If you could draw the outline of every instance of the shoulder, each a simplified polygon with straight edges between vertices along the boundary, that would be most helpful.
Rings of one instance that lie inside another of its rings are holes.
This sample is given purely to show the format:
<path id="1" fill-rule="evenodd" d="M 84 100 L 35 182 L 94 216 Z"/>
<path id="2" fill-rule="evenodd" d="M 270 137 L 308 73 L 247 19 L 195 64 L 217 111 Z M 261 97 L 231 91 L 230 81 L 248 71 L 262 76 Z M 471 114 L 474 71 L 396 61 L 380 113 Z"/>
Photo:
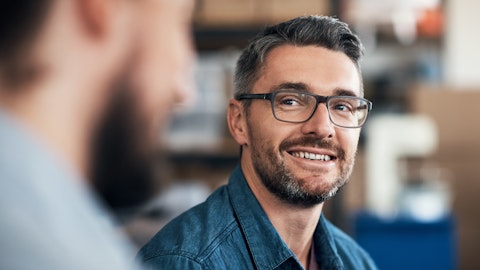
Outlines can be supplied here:
<path id="1" fill-rule="evenodd" d="M 137 258 L 144 264 L 148 266 L 170 266 L 179 269 L 199 269 L 200 265 L 209 257 L 234 230 L 238 229 L 229 200 L 228 193 L 225 186 L 215 191 L 205 202 L 188 210 L 170 222 L 155 235 L 138 253 Z"/>
<path id="2" fill-rule="evenodd" d="M 329 220 L 324 219 L 327 227 L 333 237 L 338 254 L 341 258 L 343 263 L 344 263 L 345 269 L 377 269 L 374 262 L 370 256 L 357 242 L 344 232 L 334 225 L 328 221 Z"/>

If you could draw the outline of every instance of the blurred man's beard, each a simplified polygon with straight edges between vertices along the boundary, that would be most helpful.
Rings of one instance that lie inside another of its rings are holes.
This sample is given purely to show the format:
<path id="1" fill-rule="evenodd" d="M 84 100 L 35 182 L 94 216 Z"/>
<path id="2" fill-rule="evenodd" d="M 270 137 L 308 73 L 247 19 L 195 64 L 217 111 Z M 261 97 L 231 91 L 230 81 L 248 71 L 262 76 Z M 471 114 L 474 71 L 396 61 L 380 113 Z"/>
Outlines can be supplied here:
<path id="1" fill-rule="evenodd" d="M 149 120 L 146 116 L 142 115 L 139 102 L 128 76 L 128 70 L 113 83 L 112 99 L 102 120 L 99 124 L 93 142 L 91 172 L 91 178 L 95 189 L 108 206 L 118 211 L 131 209 L 145 202 L 158 192 L 158 188 L 154 168 L 156 146 L 149 135 L 151 131 Z"/>

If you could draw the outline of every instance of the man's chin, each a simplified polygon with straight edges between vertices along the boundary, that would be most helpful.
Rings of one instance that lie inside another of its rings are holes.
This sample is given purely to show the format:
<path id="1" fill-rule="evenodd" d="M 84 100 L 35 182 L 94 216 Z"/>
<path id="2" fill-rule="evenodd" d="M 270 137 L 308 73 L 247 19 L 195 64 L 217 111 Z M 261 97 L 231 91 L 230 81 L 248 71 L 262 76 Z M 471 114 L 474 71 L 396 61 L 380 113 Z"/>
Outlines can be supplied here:
<path id="1" fill-rule="evenodd" d="M 292 194 L 289 196 L 285 196 L 277 194 L 283 200 L 293 205 L 304 207 L 312 207 L 330 199 L 335 196 L 339 189 L 343 187 L 346 184 L 347 180 L 338 176 L 337 174 L 332 175 L 312 172 L 308 172 L 296 173 L 290 172 L 288 173 L 290 180 L 288 181 L 293 181 L 297 184 L 287 186 L 297 186 L 297 191 L 291 190 L 285 194 Z"/>

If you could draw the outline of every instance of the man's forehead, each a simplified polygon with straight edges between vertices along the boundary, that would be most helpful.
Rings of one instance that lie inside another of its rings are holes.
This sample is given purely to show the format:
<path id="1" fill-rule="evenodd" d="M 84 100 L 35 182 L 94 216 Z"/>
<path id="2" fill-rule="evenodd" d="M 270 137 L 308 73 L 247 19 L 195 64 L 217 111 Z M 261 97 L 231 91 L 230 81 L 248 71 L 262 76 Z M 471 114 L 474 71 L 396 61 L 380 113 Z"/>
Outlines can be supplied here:
<path id="1" fill-rule="evenodd" d="M 268 82 L 268 88 L 273 91 L 277 88 L 282 88 L 287 85 L 293 86 L 294 89 L 313 93 L 325 86 L 329 89 L 335 92 L 340 91 L 349 92 L 356 96 L 361 95 L 361 78 L 357 68 L 348 56 L 342 52 L 330 50 L 326 48 L 318 46 L 304 46 L 282 45 L 272 49 L 266 56 L 262 65 L 259 70 L 257 83 L 264 83 Z M 265 88 L 266 84 L 261 86 Z"/>
<path id="2" fill-rule="evenodd" d="M 344 52 L 327 48 L 322 46 L 314 45 L 302 45 L 286 44 L 276 46 L 270 49 L 265 55 L 263 63 L 266 63 L 273 58 L 286 58 L 288 57 L 293 59 L 298 58 L 298 55 L 302 55 L 307 54 L 318 58 L 314 58 L 315 62 L 316 61 L 321 58 L 327 58 L 333 56 L 340 57 L 353 62 Z M 308 58 L 311 59 L 311 57 Z"/>

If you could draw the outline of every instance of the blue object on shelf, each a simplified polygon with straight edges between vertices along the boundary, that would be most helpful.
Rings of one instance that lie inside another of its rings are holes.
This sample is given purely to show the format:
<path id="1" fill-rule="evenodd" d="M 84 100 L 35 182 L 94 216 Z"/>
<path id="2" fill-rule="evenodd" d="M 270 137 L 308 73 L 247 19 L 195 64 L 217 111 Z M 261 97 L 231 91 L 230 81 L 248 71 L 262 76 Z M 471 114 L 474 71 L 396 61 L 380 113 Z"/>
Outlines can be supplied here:
<path id="1" fill-rule="evenodd" d="M 433 269 L 438 270 L 448 270 L 457 269 L 457 253 L 456 230 L 455 222 L 453 216 L 448 216 L 438 220 L 429 222 L 422 222 L 406 217 L 401 217 L 387 220 L 368 213 L 363 212 L 355 215 L 354 222 L 354 236 L 359 244 L 370 254 L 380 269 L 395 270 Z"/>

